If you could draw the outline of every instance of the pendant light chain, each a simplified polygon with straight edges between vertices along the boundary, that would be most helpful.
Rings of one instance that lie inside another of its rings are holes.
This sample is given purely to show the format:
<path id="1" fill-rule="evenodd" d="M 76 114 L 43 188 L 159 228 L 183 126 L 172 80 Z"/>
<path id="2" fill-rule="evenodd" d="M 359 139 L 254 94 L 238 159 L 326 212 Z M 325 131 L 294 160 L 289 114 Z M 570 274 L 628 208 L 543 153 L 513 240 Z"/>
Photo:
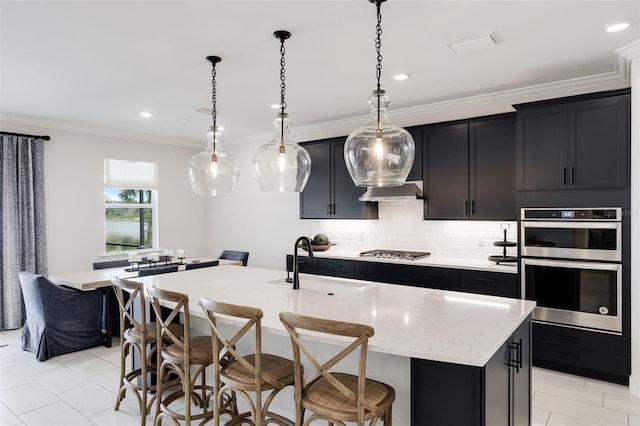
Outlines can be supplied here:
<path id="1" fill-rule="evenodd" d="M 376 30 L 376 35 L 375 44 L 377 56 L 376 76 L 377 82 L 377 131 L 376 138 L 382 138 L 382 133 L 380 116 L 380 112 L 381 84 L 380 84 L 382 68 L 381 42 L 382 28 L 381 23 L 382 19 L 381 10 L 381 6 L 382 0 L 376 0 L 377 21 Z"/>
<path id="2" fill-rule="evenodd" d="M 217 102 L 216 81 L 216 77 L 217 73 L 216 70 L 215 63 L 212 63 L 212 90 L 211 94 L 212 102 L 212 111 L 211 111 L 213 127 L 212 126 L 213 134 L 213 146 L 212 161 L 217 161 L 216 144 L 217 119 L 217 110 L 216 106 Z"/>
<path id="3" fill-rule="evenodd" d="M 381 39 L 382 31 L 381 22 L 382 18 L 381 11 L 381 0 L 376 1 L 377 16 L 376 35 L 375 44 L 377 56 L 376 76 L 377 80 L 377 90 L 380 90 L 381 86 L 380 82 L 382 69 L 382 60 L 383 58 L 381 54 Z"/>
<path id="4" fill-rule="evenodd" d="M 280 38 L 281 42 L 280 51 L 281 56 L 280 65 L 281 66 L 280 73 L 280 79 L 281 97 L 280 101 L 281 109 L 281 136 L 280 140 L 281 144 L 279 149 L 280 153 L 285 153 L 284 140 L 284 123 L 286 103 L 285 100 L 285 92 L 286 86 L 285 79 L 285 49 L 284 44 L 285 38 L 284 36 Z"/>

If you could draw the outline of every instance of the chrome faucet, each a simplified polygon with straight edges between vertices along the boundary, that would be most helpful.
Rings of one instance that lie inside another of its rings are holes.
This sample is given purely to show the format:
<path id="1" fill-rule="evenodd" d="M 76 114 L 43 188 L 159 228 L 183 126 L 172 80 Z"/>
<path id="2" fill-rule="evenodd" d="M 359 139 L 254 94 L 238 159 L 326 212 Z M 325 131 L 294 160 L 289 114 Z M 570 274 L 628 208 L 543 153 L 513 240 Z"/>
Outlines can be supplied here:
<path id="1" fill-rule="evenodd" d="M 298 246 L 301 241 L 306 241 L 308 250 L 309 257 L 313 257 L 313 252 L 311 240 L 305 236 L 301 236 L 296 239 L 294 245 L 294 249 L 292 266 L 293 274 L 293 290 L 299 290 L 299 275 L 298 252 Z"/>

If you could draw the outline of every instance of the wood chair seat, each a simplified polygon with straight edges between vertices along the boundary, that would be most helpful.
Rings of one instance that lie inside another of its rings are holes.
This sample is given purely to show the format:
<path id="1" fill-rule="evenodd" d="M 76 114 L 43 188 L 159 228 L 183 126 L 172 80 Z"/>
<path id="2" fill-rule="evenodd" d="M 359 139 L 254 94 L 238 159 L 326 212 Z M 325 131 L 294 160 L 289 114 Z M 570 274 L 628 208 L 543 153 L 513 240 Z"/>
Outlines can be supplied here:
<path id="1" fill-rule="evenodd" d="M 263 376 L 269 376 L 279 382 L 289 384 L 293 384 L 294 380 L 294 361 L 270 354 L 262 354 L 261 362 L 262 372 Z M 255 388 L 255 374 L 236 361 L 221 369 L 220 375 L 225 383 L 233 383 L 234 387 L 242 388 L 247 390 Z M 242 358 L 255 368 L 256 362 L 255 353 Z M 262 382 L 262 390 L 268 390 L 274 388 L 270 383 Z"/>
<path id="2" fill-rule="evenodd" d="M 134 342 L 141 342 L 142 338 L 142 332 L 141 327 L 135 326 L 126 330 L 124 334 L 124 338 L 130 341 Z M 145 324 L 146 328 L 146 339 L 147 343 L 153 343 L 157 342 L 157 326 L 156 322 L 150 322 Z M 179 336 L 183 335 L 183 326 L 177 323 L 173 323 L 168 326 L 174 334 Z"/>
<path id="3" fill-rule="evenodd" d="M 189 356 L 191 364 L 211 364 L 213 357 L 213 351 L 211 339 L 209 336 L 195 336 L 190 338 L 190 347 Z M 184 349 L 182 345 L 171 344 L 163 348 L 163 357 L 167 362 L 177 364 L 185 364 L 184 353 Z"/>
<path id="4" fill-rule="evenodd" d="M 353 422 L 357 420 L 357 405 L 356 400 L 336 391 L 335 387 L 323 377 L 319 377 L 302 389 L 303 396 L 302 405 L 305 409 L 342 421 Z M 379 408 L 381 412 L 387 411 L 395 399 L 395 392 L 392 387 L 384 383 L 370 379 L 365 379 L 365 404 Z M 332 376 L 354 393 L 358 390 L 358 376 L 342 373 L 334 373 Z M 377 416 L 369 411 L 365 416 L 365 421 Z"/>

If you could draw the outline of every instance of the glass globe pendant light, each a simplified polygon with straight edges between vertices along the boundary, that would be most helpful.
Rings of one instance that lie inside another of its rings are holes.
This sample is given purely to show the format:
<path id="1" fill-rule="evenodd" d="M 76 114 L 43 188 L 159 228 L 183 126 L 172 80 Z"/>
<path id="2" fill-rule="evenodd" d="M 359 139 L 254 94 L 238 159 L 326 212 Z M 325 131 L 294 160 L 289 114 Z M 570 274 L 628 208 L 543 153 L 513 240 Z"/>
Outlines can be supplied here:
<path id="1" fill-rule="evenodd" d="M 344 157 L 347 168 L 356 186 L 390 187 L 403 185 L 412 167 L 415 154 L 415 144 L 413 138 L 405 129 L 390 122 L 387 116 L 387 110 L 389 99 L 384 90 L 381 90 L 380 82 L 382 67 L 382 57 L 380 52 L 382 31 L 381 22 L 381 4 L 386 0 L 368 0 L 376 5 L 377 13 L 376 40 L 377 64 L 376 71 L 377 89 L 373 91 L 369 99 L 371 110 L 369 121 L 349 135 L 344 146 Z"/>
<path id="2" fill-rule="evenodd" d="M 253 158 L 253 169 L 262 191 L 289 192 L 301 192 L 306 184 L 311 170 L 311 159 L 307 151 L 292 140 L 289 134 L 291 123 L 286 112 L 285 91 L 285 54 L 284 41 L 292 35 L 287 31 L 276 31 L 273 36 L 281 41 L 280 51 L 281 57 L 280 85 L 281 89 L 280 112 L 273 121 L 276 131 L 271 141 L 258 149 Z"/>
<path id="3" fill-rule="evenodd" d="M 216 102 L 217 104 L 216 87 L 216 64 L 221 62 L 221 58 L 217 56 L 209 56 L 206 58 L 212 65 L 212 124 L 207 133 L 208 144 L 205 150 L 193 156 L 190 161 L 189 170 L 189 178 L 192 186 L 196 194 L 213 196 L 221 194 L 227 194 L 232 192 L 238 180 L 239 172 L 239 166 L 236 160 L 232 156 L 225 152 L 220 143 L 220 132 L 216 124 L 217 117 Z"/>

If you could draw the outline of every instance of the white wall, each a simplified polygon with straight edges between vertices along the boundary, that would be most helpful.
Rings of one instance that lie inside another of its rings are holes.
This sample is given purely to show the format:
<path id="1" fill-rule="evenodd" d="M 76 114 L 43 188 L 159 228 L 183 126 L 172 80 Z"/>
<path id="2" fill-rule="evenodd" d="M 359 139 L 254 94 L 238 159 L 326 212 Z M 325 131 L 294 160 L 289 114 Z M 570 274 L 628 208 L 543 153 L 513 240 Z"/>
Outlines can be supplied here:
<path id="1" fill-rule="evenodd" d="M 206 218 L 206 198 L 195 195 L 188 181 L 188 161 L 198 151 L 192 149 L 43 128 L 4 126 L 2 130 L 51 136 L 51 141 L 45 142 L 45 190 L 49 273 L 62 273 L 91 269 L 92 262 L 104 254 L 104 158 L 115 158 L 158 162 L 159 182 L 158 206 L 159 210 L 159 247 L 172 249 L 183 248 L 189 256 L 214 256 L 207 239 L 208 231 Z"/>

